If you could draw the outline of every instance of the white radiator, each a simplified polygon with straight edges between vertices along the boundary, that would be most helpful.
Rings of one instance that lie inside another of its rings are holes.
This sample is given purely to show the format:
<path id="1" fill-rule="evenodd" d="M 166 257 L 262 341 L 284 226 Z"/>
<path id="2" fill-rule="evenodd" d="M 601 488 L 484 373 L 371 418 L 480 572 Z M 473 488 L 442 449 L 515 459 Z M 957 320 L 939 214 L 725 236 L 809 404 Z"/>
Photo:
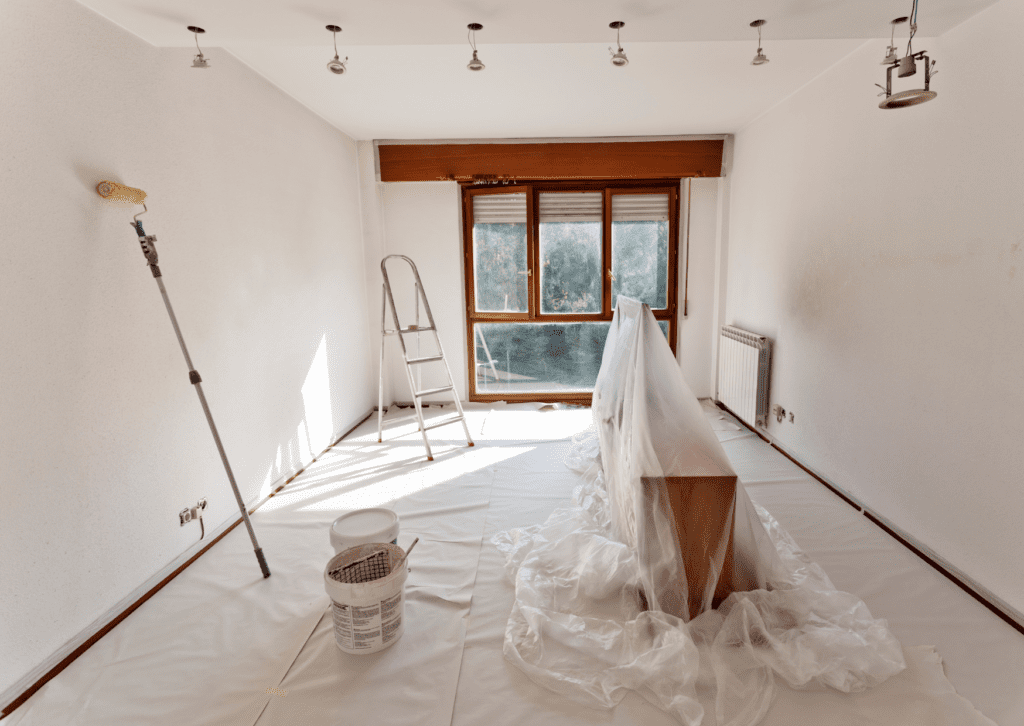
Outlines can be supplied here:
<path id="1" fill-rule="evenodd" d="M 718 357 L 718 401 L 750 426 L 766 426 L 769 404 L 768 392 L 770 376 L 771 340 L 766 337 L 730 326 L 722 326 Z"/>

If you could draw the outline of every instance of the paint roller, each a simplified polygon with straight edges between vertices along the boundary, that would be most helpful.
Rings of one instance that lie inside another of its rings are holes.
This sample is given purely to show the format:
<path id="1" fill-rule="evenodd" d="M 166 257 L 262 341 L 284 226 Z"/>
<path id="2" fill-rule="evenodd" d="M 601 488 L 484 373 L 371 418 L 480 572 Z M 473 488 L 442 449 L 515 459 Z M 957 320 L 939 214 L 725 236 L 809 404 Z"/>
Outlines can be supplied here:
<path id="1" fill-rule="evenodd" d="M 145 206 L 144 201 L 147 195 L 143 190 L 131 187 L 111 181 L 103 180 L 97 186 L 97 191 L 101 197 L 108 200 Z"/>
<path id="2" fill-rule="evenodd" d="M 201 385 L 201 377 L 192 363 L 162 279 L 162 274 L 157 264 L 158 260 L 155 244 L 156 239 L 155 235 L 147 235 L 138 217 L 148 210 L 144 202 L 147 195 L 143 190 L 107 180 L 99 182 L 96 188 L 99 195 L 106 200 L 144 206 L 144 212 L 135 215 L 131 224 L 137 235 L 148 264 L 157 283 L 189 371 L 189 379 L 196 391 L 214 439 L 241 514 L 249 535 L 264 578 L 270 577 L 270 573 L 265 557 L 258 542 L 231 468 Z"/>

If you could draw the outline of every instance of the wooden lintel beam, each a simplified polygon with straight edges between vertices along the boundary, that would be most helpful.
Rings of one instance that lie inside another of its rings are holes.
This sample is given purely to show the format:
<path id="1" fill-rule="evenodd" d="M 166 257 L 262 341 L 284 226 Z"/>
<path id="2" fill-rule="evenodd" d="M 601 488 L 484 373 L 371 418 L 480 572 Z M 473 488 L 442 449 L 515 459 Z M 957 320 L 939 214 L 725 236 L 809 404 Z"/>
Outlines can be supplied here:
<path id="1" fill-rule="evenodd" d="M 390 144 L 378 146 L 380 177 L 383 182 L 420 181 L 477 181 L 579 179 L 676 179 L 684 177 L 716 177 L 721 175 L 724 140 L 706 140 L 529 143 Z"/>

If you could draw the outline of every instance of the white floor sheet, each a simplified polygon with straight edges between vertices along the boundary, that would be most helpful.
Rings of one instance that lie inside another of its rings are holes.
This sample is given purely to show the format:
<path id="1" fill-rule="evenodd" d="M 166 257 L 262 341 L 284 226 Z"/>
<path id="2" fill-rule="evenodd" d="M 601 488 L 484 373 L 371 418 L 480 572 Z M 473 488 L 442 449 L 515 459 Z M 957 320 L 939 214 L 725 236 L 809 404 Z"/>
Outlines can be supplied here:
<path id="1" fill-rule="evenodd" d="M 530 723 L 545 726 L 609 724 L 656 726 L 674 721 L 634 694 L 610 712 L 581 707 L 535 685 L 502 657 L 502 643 L 514 592 L 505 575 L 503 557 L 488 540 L 497 532 L 544 521 L 554 508 L 567 506 L 577 477 L 562 464 L 572 434 L 590 425 L 589 409 L 538 410 L 537 405 L 468 405 L 467 412 L 477 446 L 466 449 L 460 426 L 434 430 L 435 461 L 427 464 L 418 434 L 408 422 L 385 430 L 385 444 L 376 444 L 376 418 L 371 419 L 256 512 L 252 519 L 274 575 L 262 580 L 243 527 L 237 528 L 2 722 L 4 726 L 48 724 L 412 724 L 466 726 Z M 885 618 L 904 648 L 908 669 L 866 693 L 797 692 L 781 684 L 764 726 L 802 723 L 955 726 L 1024 724 L 1024 635 L 1019 634 L 755 436 L 712 407 L 706 410 L 751 498 L 771 512 L 839 588 L 862 597 L 876 617 Z M 406 587 L 405 633 L 393 647 L 375 655 L 347 656 L 336 647 L 321 574 L 331 553 L 327 527 L 341 512 L 368 506 L 391 506 L 400 514 L 400 546 L 419 538 Z"/>

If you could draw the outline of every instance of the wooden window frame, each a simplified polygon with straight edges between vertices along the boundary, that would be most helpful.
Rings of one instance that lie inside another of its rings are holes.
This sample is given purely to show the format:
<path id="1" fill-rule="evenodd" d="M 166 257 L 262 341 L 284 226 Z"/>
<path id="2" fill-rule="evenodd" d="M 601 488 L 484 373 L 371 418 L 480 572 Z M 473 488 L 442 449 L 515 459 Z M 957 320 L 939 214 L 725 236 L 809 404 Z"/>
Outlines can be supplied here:
<path id="1" fill-rule="evenodd" d="M 681 185 L 679 179 L 618 180 L 525 181 L 485 186 L 461 182 L 464 247 L 464 272 L 467 337 L 467 367 L 469 374 L 469 400 L 478 402 L 511 401 L 559 402 L 590 405 L 593 393 L 479 393 L 476 388 L 476 352 L 473 324 L 503 322 L 610 322 L 614 312 L 611 306 L 612 229 L 611 204 L 612 195 L 669 193 L 669 236 L 667 308 L 652 311 L 656 320 L 668 322 L 668 340 L 674 355 L 676 351 L 678 316 Z M 602 210 L 602 312 L 587 314 L 544 314 L 539 311 L 541 296 L 539 263 L 539 196 L 541 192 L 563 192 L 601 191 L 603 195 Z M 477 312 L 475 308 L 475 268 L 473 254 L 473 197 L 481 195 L 513 193 L 526 192 L 527 218 L 528 311 L 515 313 L 497 312 Z"/>

